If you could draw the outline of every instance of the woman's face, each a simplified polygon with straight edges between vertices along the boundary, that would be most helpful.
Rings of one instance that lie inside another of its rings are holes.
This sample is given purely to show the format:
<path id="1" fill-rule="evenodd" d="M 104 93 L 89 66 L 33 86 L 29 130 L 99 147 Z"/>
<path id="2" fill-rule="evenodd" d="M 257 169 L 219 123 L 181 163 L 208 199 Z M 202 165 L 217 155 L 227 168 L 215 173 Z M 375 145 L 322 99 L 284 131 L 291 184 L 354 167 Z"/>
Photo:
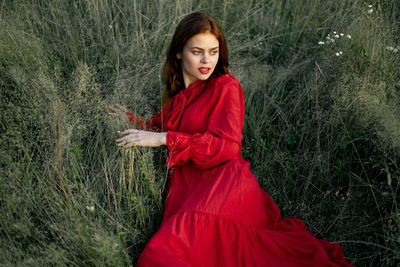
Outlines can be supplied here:
<path id="1" fill-rule="evenodd" d="M 193 83 L 198 80 L 205 80 L 209 78 L 213 72 L 218 62 L 219 56 L 219 42 L 215 36 L 209 32 L 204 33 L 200 33 L 193 36 L 188 40 L 183 48 L 182 52 L 177 54 L 177 58 L 181 60 L 181 64 L 185 87 L 186 88 Z"/>

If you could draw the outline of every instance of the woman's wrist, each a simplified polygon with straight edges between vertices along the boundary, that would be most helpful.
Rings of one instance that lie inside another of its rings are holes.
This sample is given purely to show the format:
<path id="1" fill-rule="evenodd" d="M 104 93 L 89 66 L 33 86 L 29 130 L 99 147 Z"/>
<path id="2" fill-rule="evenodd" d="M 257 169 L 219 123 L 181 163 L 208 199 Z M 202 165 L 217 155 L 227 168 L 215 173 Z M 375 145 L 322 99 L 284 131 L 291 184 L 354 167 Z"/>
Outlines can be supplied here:
<path id="1" fill-rule="evenodd" d="M 160 134 L 160 144 L 162 145 L 166 145 L 166 140 L 167 132 L 163 132 L 161 133 Z"/>

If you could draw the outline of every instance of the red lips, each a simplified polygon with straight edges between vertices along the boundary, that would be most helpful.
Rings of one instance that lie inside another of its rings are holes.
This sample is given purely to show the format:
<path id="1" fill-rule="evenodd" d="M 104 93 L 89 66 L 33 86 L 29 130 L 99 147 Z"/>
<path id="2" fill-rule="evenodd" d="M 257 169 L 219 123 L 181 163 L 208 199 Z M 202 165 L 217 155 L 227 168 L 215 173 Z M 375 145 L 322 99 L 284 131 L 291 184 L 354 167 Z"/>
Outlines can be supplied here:
<path id="1" fill-rule="evenodd" d="M 201 67 L 197 69 L 201 72 L 200 73 L 204 74 L 208 74 L 211 69 L 212 68 L 205 67 Z"/>

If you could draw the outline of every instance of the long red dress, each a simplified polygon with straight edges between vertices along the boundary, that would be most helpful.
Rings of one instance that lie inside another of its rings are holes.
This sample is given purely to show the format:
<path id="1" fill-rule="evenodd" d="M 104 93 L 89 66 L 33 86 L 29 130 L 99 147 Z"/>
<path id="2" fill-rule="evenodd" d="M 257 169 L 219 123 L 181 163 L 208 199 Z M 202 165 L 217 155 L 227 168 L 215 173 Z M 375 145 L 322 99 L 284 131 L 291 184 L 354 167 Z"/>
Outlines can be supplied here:
<path id="1" fill-rule="evenodd" d="M 277 206 L 267 193 L 260 188 L 258 182 L 249 170 L 249 162 L 245 161 L 240 154 L 244 113 L 244 101 L 242 88 L 233 75 L 227 74 L 219 77 L 212 76 L 206 81 L 199 80 L 172 98 L 162 111 L 144 123 L 143 119 L 129 112 L 131 121 L 149 130 L 162 130 L 167 132 L 167 143 L 169 154 L 167 165 L 170 170 L 170 177 L 162 223 L 159 230 L 148 243 L 138 261 L 137 266 L 204 266 L 209 267 L 220 266 L 353 266 L 346 261 L 339 244 L 316 239 L 313 234 L 307 232 L 305 224 L 299 219 L 283 219 Z"/>

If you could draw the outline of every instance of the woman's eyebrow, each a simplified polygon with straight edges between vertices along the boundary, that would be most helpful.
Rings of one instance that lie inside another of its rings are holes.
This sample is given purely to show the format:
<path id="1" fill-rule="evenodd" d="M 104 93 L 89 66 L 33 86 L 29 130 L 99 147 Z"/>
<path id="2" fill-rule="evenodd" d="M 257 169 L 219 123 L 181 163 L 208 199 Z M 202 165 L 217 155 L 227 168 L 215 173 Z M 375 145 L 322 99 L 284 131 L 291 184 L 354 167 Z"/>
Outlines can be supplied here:
<path id="1" fill-rule="evenodd" d="M 192 47 L 192 49 L 196 49 L 203 50 L 205 49 L 198 47 Z M 219 48 L 219 46 L 211 48 L 208 50 L 214 50 Z"/>

